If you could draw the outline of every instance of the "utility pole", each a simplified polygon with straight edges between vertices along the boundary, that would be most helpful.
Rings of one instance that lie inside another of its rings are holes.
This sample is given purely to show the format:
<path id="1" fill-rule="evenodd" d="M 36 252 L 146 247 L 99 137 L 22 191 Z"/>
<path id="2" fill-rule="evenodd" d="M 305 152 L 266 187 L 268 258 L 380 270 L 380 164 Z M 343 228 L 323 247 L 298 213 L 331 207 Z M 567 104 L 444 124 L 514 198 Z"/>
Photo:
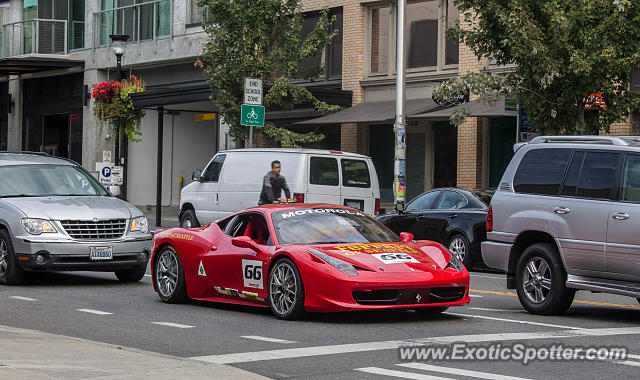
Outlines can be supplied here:
<path id="1" fill-rule="evenodd" d="M 399 0 L 397 7 L 397 29 L 396 33 L 397 37 L 396 46 L 396 105 L 394 131 L 395 135 L 394 164 L 394 207 L 398 210 L 404 209 L 406 190 L 406 142 L 405 138 L 406 130 L 405 99 L 405 68 L 404 45 L 404 30 L 405 18 L 406 0 Z"/>

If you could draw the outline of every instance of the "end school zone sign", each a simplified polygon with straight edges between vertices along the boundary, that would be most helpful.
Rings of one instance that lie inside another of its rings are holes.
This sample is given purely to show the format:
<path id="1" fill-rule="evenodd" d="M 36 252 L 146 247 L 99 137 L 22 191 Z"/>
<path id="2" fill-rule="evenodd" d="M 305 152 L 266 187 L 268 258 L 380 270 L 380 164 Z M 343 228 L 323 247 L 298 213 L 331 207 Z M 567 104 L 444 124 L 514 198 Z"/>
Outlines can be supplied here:
<path id="1" fill-rule="evenodd" d="M 255 105 L 262 105 L 263 91 L 263 84 L 261 79 L 249 78 L 245 78 L 244 97 L 244 104 Z"/>

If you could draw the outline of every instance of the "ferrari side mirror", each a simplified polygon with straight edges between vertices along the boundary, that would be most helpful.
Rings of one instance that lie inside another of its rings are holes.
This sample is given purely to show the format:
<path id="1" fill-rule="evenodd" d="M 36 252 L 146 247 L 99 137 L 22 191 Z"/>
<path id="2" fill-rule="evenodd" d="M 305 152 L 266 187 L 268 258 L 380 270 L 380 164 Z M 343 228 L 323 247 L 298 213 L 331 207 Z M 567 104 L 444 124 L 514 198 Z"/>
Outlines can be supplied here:
<path id="1" fill-rule="evenodd" d="M 237 247 L 243 248 L 247 248 L 251 249 L 258 254 L 260 254 L 264 252 L 263 250 L 254 240 L 247 236 L 239 236 L 232 239 L 232 244 Z"/>
<path id="2" fill-rule="evenodd" d="M 401 232 L 399 236 L 403 242 L 409 242 L 413 240 L 414 240 L 414 235 L 410 233 L 406 232 Z"/>

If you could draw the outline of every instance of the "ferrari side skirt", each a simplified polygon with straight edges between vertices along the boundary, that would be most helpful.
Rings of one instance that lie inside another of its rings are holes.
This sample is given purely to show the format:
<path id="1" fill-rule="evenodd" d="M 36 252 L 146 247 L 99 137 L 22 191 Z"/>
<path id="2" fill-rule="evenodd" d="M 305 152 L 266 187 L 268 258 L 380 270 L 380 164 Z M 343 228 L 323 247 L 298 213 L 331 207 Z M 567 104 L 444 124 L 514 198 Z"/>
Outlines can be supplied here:
<path id="1" fill-rule="evenodd" d="M 259 297 L 257 293 L 243 291 L 239 291 L 235 289 L 227 288 L 223 288 L 216 286 L 214 288 L 218 293 L 231 296 L 238 297 L 255 300 L 263 302 L 265 301 L 263 297 Z"/>

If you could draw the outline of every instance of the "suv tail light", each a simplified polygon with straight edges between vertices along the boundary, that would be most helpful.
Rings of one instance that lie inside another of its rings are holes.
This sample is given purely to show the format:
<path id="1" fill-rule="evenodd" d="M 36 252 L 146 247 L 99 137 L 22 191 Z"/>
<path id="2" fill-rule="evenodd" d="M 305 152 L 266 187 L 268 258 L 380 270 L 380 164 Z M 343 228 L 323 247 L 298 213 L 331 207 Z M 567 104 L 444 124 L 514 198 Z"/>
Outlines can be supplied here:
<path id="1" fill-rule="evenodd" d="M 380 198 L 375 198 L 375 202 L 374 211 L 376 215 L 379 214 L 380 210 Z"/>
<path id="2" fill-rule="evenodd" d="M 490 205 L 488 210 L 486 222 L 486 231 L 488 232 L 492 232 L 493 226 L 493 219 L 492 206 Z"/>
<path id="3" fill-rule="evenodd" d="M 293 196 L 294 200 L 295 198 L 296 203 L 304 203 L 304 193 L 294 193 Z"/>

